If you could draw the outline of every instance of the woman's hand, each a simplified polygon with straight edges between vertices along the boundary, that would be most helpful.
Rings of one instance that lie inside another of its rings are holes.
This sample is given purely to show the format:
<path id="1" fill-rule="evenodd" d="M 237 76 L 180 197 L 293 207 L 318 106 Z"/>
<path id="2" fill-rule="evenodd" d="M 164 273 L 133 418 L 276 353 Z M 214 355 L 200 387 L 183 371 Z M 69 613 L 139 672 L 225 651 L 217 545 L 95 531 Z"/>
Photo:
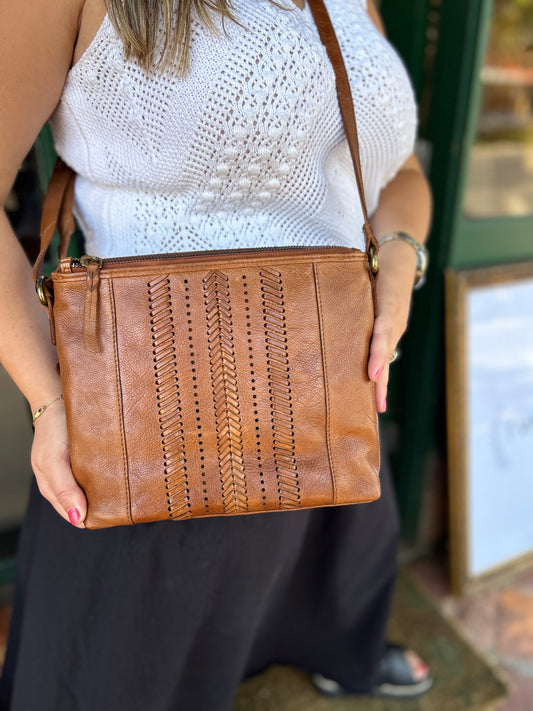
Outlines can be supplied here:
<path id="1" fill-rule="evenodd" d="M 83 491 L 78 485 L 71 470 L 64 404 L 60 400 L 49 407 L 35 422 L 35 431 L 31 455 L 31 463 L 41 493 L 52 505 L 63 518 L 79 528 L 85 527 L 83 522 L 86 516 L 87 506 L 86 498 Z"/>
<path id="2" fill-rule="evenodd" d="M 401 240 L 386 241 L 378 254 L 379 274 L 377 289 L 378 314 L 375 321 L 368 366 L 368 376 L 376 385 L 376 404 L 378 412 L 385 412 L 390 363 L 398 342 L 406 329 L 416 271 L 416 253 L 412 246 Z M 378 205 L 371 219 L 371 225 L 377 240 L 394 231 L 404 231 L 423 244 L 429 231 L 432 211 L 432 198 L 429 184 L 424 175 L 417 157 L 412 153 L 395 176 L 381 191 Z"/>
<path id="3" fill-rule="evenodd" d="M 376 383 L 376 406 L 378 412 L 385 412 L 390 363 L 399 340 L 406 329 L 416 268 L 416 255 L 412 247 L 404 242 L 398 240 L 384 244 L 379 253 L 379 278 L 377 284 L 378 315 L 375 320 L 368 366 L 368 377 Z"/>

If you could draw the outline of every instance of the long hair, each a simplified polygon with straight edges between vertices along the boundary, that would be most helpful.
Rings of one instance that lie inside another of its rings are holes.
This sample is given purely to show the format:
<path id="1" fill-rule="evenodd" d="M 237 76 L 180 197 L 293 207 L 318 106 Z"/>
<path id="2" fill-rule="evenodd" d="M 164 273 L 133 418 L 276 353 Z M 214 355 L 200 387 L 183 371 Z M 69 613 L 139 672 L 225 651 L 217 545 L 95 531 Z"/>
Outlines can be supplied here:
<path id="1" fill-rule="evenodd" d="M 106 8 L 111 21 L 122 40 L 127 59 L 136 59 L 146 71 L 170 69 L 179 75 L 185 75 L 189 67 L 191 28 L 191 14 L 194 9 L 199 18 L 211 32 L 218 32 L 210 13 L 214 11 L 222 14 L 223 22 L 227 19 L 240 24 L 234 15 L 231 0 L 177 0 L 139 0 L 105 0 Z M 278 5 L 275 0 L 270 1 Z"/>

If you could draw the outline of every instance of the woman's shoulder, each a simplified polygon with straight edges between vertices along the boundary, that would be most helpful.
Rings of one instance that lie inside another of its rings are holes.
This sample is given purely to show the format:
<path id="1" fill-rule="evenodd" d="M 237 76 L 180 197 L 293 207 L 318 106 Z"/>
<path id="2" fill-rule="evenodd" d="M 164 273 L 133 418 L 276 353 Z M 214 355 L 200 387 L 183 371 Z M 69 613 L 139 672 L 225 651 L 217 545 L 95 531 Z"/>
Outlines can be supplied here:
<path id="1" fill-rule="evenodd" d="M 2 20 L 0 24 L 0 134 L 0 199 L 9 189 L 17 170 L 40 130 L 58 103 L 71 62 L 78 34 L 80 19 L 85 0 L 2 0 L 1 5 Z"/>
<path id="2" fill-rule="evenodd" d="M 84 53 L 91 43 L 96 35 L 106 15 L 106 6 L 104 0 L 78 0 L 78 4 L 81 5 L 79 13 L 78 32 L 72 58 L 72 64 L 76 63 Z"/>
<path id="3" fill-rule="evenodd" d="M 385 28 L 381 17 L 379 13 L 373 0 L 361 0 L 367 11 L 370 17 L 380 32 L 385 36 Z"/>

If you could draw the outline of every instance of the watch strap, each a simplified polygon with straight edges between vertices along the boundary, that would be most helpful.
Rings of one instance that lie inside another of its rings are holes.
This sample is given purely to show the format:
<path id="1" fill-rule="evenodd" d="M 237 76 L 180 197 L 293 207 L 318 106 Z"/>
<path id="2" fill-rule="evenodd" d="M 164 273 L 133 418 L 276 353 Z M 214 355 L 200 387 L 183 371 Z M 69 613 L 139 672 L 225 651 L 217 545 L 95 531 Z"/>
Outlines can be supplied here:
<path id="1" fill-rule="evenodd" d="M 400 240 L 405 242 L 411 246 L 415 251 L 417 260 L 415 276 L 414 289 L 418 289 L 423 285 L 429 262 L 429 254 L 427 248 L 423 244 L 419 242 L 406 232 L 397 231 L 388 234 L 379 239 L 379 243 L 380 247 L 386 243 L 395 240 Z"/>

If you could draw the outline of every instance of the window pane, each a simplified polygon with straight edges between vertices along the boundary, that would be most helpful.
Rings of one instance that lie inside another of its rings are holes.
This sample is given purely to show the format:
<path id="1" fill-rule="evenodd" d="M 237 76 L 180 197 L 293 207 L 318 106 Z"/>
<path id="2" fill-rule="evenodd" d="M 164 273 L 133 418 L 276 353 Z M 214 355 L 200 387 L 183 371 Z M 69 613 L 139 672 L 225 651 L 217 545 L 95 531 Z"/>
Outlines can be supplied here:
<path id="1" fill-rule="evenodd" d="M 495 0 L 491 23 L 489 43 L 481 75 L 482 89 L 481 108 L 476 137 L 471 153 L 464 208 L 466 216 L 472 218 L 528 215 L 533 214 L 533 6 L 533 0 Z"/>

